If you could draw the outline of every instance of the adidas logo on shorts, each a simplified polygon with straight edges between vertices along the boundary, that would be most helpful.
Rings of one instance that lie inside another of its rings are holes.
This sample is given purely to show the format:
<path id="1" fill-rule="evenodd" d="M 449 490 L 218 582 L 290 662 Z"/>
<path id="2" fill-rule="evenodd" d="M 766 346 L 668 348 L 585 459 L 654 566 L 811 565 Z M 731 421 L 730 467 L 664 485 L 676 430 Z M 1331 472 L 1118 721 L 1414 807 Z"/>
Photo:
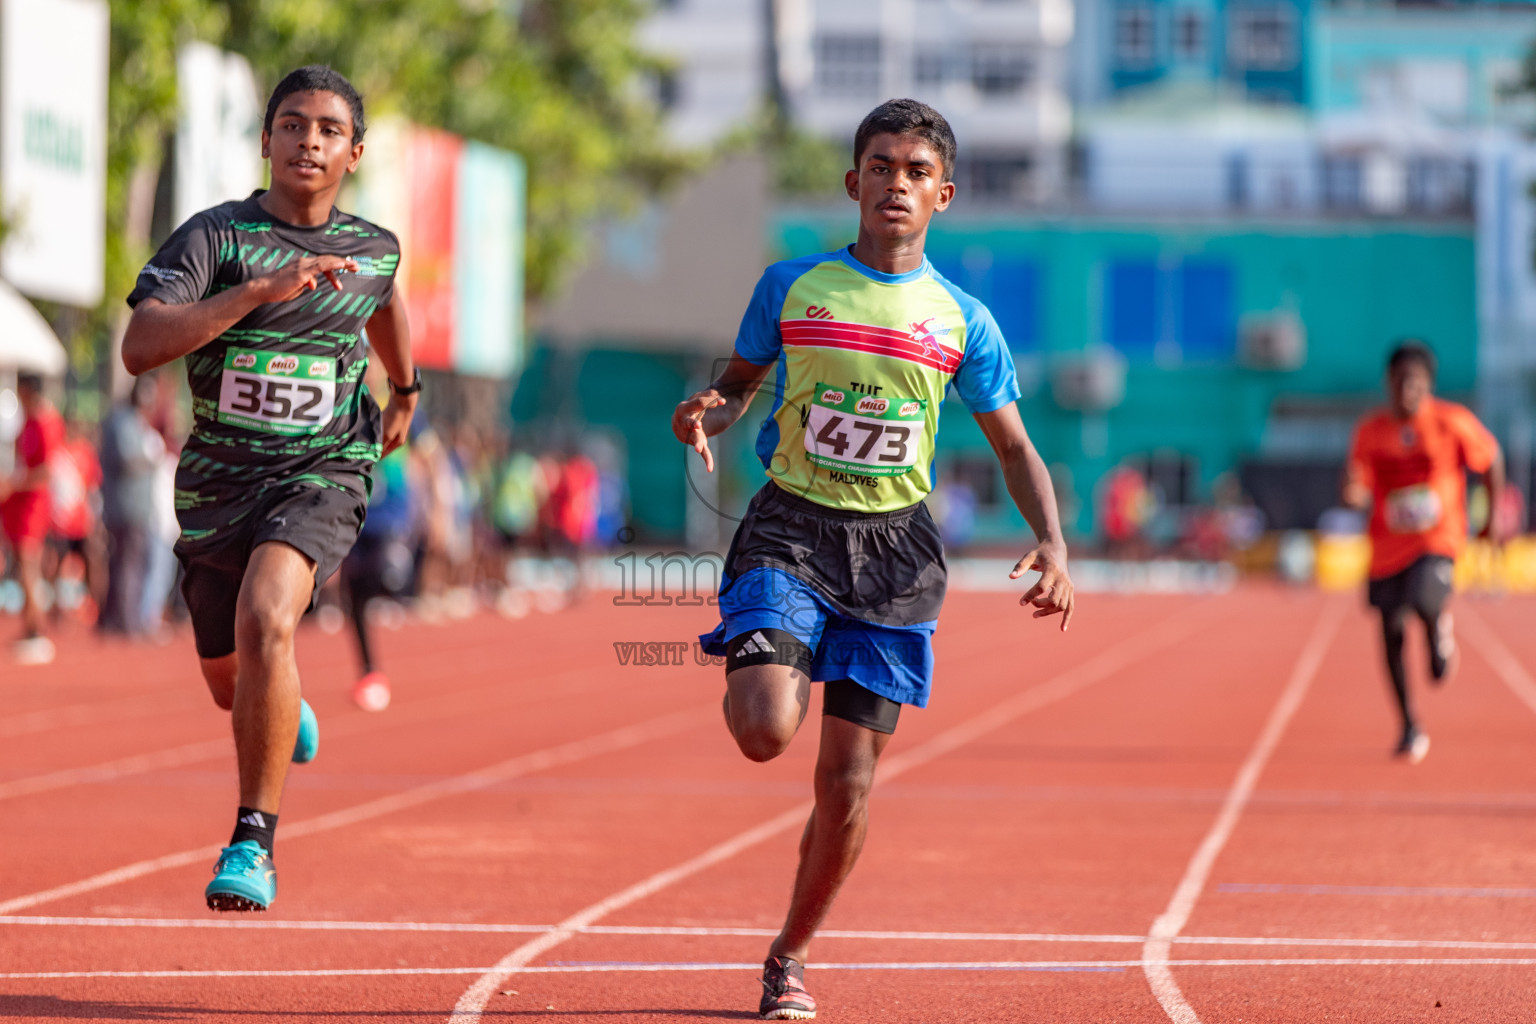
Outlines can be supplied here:
<path id="1" fill-rule="evenodd" d="M 738 658 L 749 654 L 762 653 L 774 653 L 776 650 L 763 635 L 760 631 L 755 631 L 735 654 Z"/>

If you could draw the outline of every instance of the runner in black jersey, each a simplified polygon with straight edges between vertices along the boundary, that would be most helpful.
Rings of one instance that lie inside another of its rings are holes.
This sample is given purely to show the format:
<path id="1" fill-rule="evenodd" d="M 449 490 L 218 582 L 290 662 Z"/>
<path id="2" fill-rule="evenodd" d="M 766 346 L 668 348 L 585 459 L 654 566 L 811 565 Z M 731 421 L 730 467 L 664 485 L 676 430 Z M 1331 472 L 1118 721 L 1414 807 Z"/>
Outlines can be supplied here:
<path id="1" fill-rule="evenodd" d="M 124 366 L 135 375 L 184 357 L 193 400 L 194 425 L 178 466 L 175 500 L 182 533 L 176 548 L 204 677 L 218 706 L 232 711 L 241 782 L 237 825 L 205 894 L 212 910 L 265 910 L 276 894 L 271 847 L 288 762 L 312 759 L 319 737 L 312 713 L 301 697 L 294 651 L 294 630 L 320 584 L 336 570 L 363 525 L 373 464 L 405 439 L 420 383 L 410 354 L 405 312 L 392 287 L 400 249 L 394 234 L 333 207 L 342 180 L 360 162 L 365 125 L 361 97 L 344 77 L 328 67 L 311 66 L 292 71 L 274 90 L 266 110 L 261 149 L 271 165 L 272 189 L 199 213 L 178 229 L 143 270 L 128 302 L 135 309 L 123 341 Z M 389 373 L 392 396 L 382 415 L 361 381 L 367 362 L 365 340 Z"/>

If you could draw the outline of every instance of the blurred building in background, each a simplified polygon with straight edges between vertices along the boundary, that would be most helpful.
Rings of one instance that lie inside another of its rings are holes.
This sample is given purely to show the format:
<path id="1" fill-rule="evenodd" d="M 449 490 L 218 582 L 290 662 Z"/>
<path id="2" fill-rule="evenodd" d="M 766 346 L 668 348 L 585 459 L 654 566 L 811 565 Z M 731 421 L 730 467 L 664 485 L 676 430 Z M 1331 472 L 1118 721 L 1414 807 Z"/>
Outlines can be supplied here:
<path id="1" fill-rule="evenodd" d="M 1536 9 L 1526 4 L 1327 3 L 1316 0 L 891 0 L 877 4 L 840 0 L 671 0 L 654 14 L 646 38 L 675 65 L 662 90 L 679 140 L 715 142 L 751 120 L 775 96 L 797 129 L 846 145 L 860 117 L 887 96 L 914 95 L 949 116 L 961 142 L 956 208 L 936 219 L 928 249 L 936 266 L 992 308 L 1019 363 L 1025 420 L 1050 463 L 1077 532 L 1096 537 L 1103 526 L 1097 494 L 1117 468 L 1136 468 L 1172 515 L 1245 490 L 1271 528 L 1311 528 L 1336 498 L 1337 480 L 1354 420 L 1379 399 L 1384 354 L 1403 336 L 1423 337 L 1441 354 L 1441 392 L 1479 407 L 1509 448 L 1515 482 L 1530 485 L 1530 387 L 1536 376 L 1536 305 L 1530 184 L 1536 177 L 1536 153 L 1521 130 L 1536 114 L 1531 98 L 1511 90 L 1536 34 Z M 657 490 L 634 501 L 641 534 L 709 543 L 699 508 L 737 508 L 761 481 L 746 428 L 720 438 L 722 474 L 700 486 L 670 442 L 664 414 L 622 425 L 623 408 L 661 409 L 708 377 L 707 356 L 725 354 L 761 263 L 851 242 L 856 214 L 846 202 L 766 195 L 759 209 L 739 171 L 722 167 L 675 199 L 598 233 L 598 261 L 541 320 L 542 356 L 578 388 L 523 387 L 514 408 L 529 416 L 531 396 L 623 431 L 633 452 L 652 441 L 661 447 L 642 472 Z M 980 431 L 964 414 L 950 415 L 939 438 L 940 504 L 965 510 L 961 542 L 1000 543 L 1022 530 Z M 653 401 L 623 401 L 644 380 Z M 666 516 L 680 492 L 691 513 Z M 757 222 L 762 245 L 742 244 Z"/>
<path id="2" fill-rule="evenodd" d="M 750 121 L 762 110 L 771 57 L 768 41 L 769 12 L 762 0 L 661 0 L 641 28 L 641 40 L 648 50 L 669 64 L 655 82 L 656 100 L 667 113 L 667 128 L 673 139 L 683 146 L 711 146 Z"/>
<path id="3" fill-rule="evenodd" d="M 1073 47 L 1072 93 L 1077 104 L 1092 105 L 1151 84 L 1177 82 L 1227 85 L 1258 102 L 1298 104 L 1307 102 L 1312 22 L 1319 0 L 1077 0 L 1077 34 Z"/>
<path id="4" fill-rule="evenodd" d="M 884 0 L 876 6 L 864 0 L 790 0 L 778 4 L 777 46 L 779 81 L 790 116 L 806 130 L 841 141 L 871 108 L 888 97 L 911 96 L 942 109 L 964 145 L 954 173 L 965 202 L 1041 202 L 1057 198 L 1065 184 L 1067 147 L 1072 126 L 1068 95 L 1068 48 L 1074 31 L 1071 0 Z"/>

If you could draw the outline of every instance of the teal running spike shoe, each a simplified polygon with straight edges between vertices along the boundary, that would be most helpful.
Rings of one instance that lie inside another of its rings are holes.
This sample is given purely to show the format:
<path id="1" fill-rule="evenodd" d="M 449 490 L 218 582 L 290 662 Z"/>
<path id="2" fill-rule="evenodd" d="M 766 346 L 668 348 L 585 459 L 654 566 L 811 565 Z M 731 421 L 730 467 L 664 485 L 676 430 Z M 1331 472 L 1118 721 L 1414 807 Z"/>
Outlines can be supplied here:
<path id="1" fill-rule="evenodd" d="M 313 760 L 318 753 L 319 733 L 317 718 L 307 701 L 301 700 L 299 730 L 291 760 L 295 763 L 307 763 Z"/>
<path id="2" fill-rule="evenodd" d="M 209 909 L 224 912 L 266 911 L 274 899 L 276 890 L 275 875 L 271 854 L 255 841 L 246 840 L 224 848 L 214 868 L 215 878 L 205 889 L 205 896 Z"/>

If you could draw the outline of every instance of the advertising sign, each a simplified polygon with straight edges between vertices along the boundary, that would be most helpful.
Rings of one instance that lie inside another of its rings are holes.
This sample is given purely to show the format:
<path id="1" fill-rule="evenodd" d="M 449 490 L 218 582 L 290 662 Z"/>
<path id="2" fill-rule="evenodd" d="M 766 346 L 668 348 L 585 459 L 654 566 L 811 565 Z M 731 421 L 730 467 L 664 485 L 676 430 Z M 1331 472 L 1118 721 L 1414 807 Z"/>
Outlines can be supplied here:
<path id="1" fill-rule="evenodd" d="M 386 119 L 369 128 L 353 200 L 359 214 L 397 233 L 402 247 L 401 272 L 395 287 L 407 303 L 414 358 L 423 367 L 497 379 L 513 377 L 521 367 L 523 344 L 523 298 L 525 167 L 517 155 L 441 131 Z"/>
<path id="2" fill-rule="evenodd" d="M 11 230 L 0 252 L 0 275 L 25 295 L 77 306 L 94 306 L 101 300 L 104 284 L 105 183 L 109 17 L 105 0 L 0 0 L 0 203 Z"/>
<path id="3" fill-rule="evenodd" d="M 424 367 L 448 370 L 453 368 L 456 305 L 454 289 L 454 267 L 456 224 L 457 171 L 464 145 L 463 139 L 445 132 L 416 128 L 412 133 L 406 166 L 410 199 L 409 252 L 402 254 L 401 268 L 406 278 L 407 305 L 414 357 Z"/>
<path id="4" fill-rule="evenodd" d="M 263 109 L 252 68 L 243 56 L 222 51 L 206 42 L 183 45 L 177 57 L 178 117 L 175 151 L 174 221 L 180 224 L 198 212 L 230 200 L 244 198 L 263 184 L 263 162 L 259 156 Z"/>
<path id="5" fill-rule="evenodd" d="M 525 168 L 517 155 L 472 141 L 465 147 L 459 168 L 457 223 L 454 258 L 457 311 L 454 368 L 463 373 L 492 378 L 512 377 L 522 366 L 523 268 Z"/>

